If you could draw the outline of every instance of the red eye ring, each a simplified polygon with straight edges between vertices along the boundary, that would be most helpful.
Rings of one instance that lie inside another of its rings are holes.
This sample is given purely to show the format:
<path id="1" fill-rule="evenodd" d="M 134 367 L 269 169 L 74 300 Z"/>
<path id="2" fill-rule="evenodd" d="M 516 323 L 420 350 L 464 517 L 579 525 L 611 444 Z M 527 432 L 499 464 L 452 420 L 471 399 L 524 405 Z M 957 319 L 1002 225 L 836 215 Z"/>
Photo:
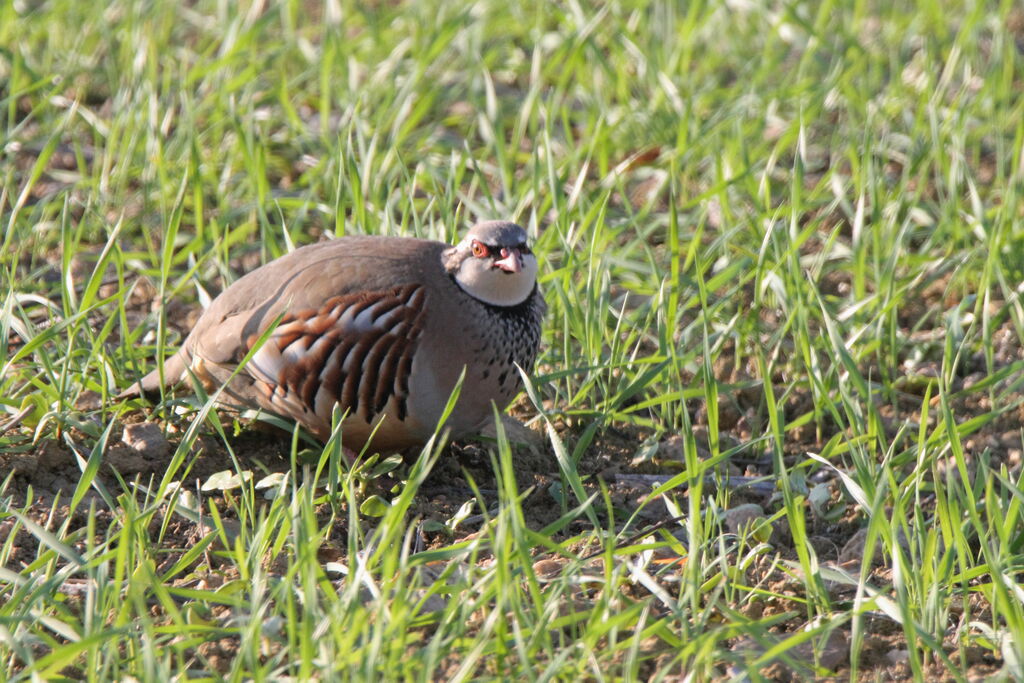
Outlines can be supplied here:
<path id="1" fill-rule="evenodd" d="M 471 247 L 473 256 L 479 258 L 483 258 L 487 257 L 490 253 L 489 248 L 484 244 L 477 240 L 473 240 Z"/>

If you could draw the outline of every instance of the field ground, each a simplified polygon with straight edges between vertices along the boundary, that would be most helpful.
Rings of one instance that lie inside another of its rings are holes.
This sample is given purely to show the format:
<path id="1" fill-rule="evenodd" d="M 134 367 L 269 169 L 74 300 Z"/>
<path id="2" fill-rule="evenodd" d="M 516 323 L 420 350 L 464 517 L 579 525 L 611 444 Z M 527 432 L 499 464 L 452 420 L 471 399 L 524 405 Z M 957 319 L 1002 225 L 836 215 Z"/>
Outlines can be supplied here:
<path id="1" fill-rule="evenodd" d="M 386 679 L 867 680 L 1024 680 L 1024 305 L 1024 10 L 1009 2 L 570 2 L 138 1 L 20 0 L 0 3 L 0 596 L 0 679 Z M 155 404 L 113 396 L 180 343 L 205 301 L 242 273 L 300 244 L 357 232 L 454 238 L 475 219 L 515 218 L 534 235 L 549 312 L 533 386 L 509 410 L 519 421 L 478 442 L 433 445 L 403 458 L 373 456 L 348 469 L 334 444 L 324 448 L 262 416 L 228 416 L 183 390 Z"/>

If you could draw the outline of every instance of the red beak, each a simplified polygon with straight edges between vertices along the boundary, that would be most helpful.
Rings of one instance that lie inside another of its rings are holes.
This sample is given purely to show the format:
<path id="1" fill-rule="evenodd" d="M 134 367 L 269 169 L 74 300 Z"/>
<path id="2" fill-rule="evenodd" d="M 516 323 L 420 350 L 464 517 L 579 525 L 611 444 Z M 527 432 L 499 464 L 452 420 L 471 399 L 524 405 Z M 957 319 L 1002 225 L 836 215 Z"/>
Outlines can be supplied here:
<path id="1" fill-rule="evenodd" d="M 502 259 L 496 260 L 494 265 L 506 272 L 511 273 L 518 273 L 522 271 L 522 261 L 519 249 L 510 249 L 502 247 L 500 252 Z"/>

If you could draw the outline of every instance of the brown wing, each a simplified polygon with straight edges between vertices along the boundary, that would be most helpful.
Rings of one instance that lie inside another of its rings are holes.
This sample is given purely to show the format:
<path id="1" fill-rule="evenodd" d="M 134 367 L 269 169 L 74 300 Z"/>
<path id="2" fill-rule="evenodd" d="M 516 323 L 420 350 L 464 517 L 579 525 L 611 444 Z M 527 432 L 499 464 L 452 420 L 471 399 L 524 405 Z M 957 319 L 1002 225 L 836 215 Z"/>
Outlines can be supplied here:
<path id="1" fill-rule="evenodd" d="M 329 425 L 335 402 L 351 416 L 357 416 L 369 423 L 393 401 L 391 416 L 401 421 L 406 417 L 410 371 L 417 343 L 423 328 L 426 293 L 422 285 L 412 284 L 387 290 L 329 298 L 320 308 L 287 315 L 263 346 L 256 351 L 246 369 L 261 386 L 267 408 L 308 423 L 313 415 Z M 246 339 L 246 350 L 251 349 L 258 339 L 258 334 Z"/>

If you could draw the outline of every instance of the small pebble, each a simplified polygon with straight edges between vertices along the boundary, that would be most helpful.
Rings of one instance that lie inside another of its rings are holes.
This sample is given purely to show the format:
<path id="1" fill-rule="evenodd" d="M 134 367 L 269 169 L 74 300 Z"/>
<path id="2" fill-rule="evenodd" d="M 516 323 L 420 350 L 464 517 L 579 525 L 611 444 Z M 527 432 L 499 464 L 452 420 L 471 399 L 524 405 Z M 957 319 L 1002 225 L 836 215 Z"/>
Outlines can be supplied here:
<path id="1" fill-rule="evenodd" d="M 147 459 L 159 459 L 168 455 L 172 447 L 163 435 L 160 427 L 156 423 L 144 422 L 126 425 L 123 432 L 122 441 L 131 448 Z"/>
<path id="2" fill-rule="evenodd" d="M 762 523 L 766 519 L 763 508 L 760 505 L 753 503 L 739 505 L 723 512 L 722 517 L 726 527 L 730 533 L 738 534 Z"/>

